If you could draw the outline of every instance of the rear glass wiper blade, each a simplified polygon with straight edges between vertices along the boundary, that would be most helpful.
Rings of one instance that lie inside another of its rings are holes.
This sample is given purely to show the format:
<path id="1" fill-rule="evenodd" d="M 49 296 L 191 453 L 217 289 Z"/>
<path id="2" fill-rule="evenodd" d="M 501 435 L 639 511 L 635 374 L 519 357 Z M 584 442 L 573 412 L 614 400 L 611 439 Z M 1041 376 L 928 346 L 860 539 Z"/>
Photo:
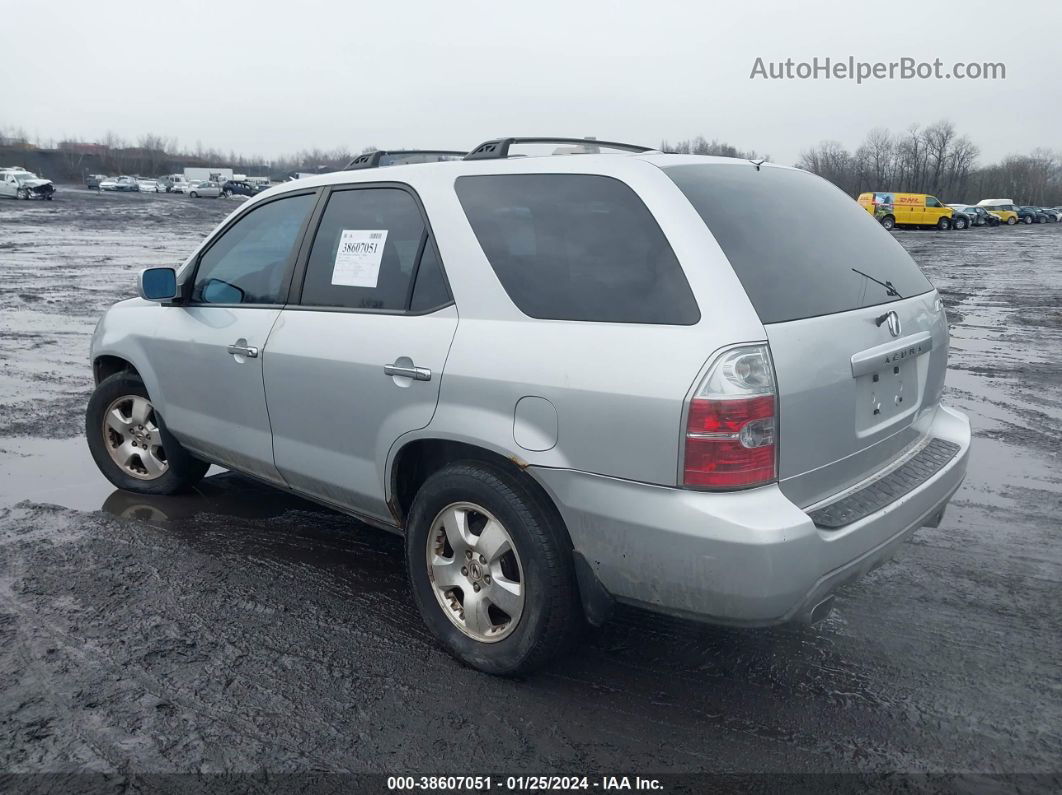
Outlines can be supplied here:
<path id="1" fill-rule="evenodd" d="M 866 273 L 855 268 L 851 268 L 852 271 L 878 284 L 886 289 L 886 294 L 890 296 L 894 296 L 902 299 L 903 297 L 895 288 L 889 280 L 882 281 Z"/>

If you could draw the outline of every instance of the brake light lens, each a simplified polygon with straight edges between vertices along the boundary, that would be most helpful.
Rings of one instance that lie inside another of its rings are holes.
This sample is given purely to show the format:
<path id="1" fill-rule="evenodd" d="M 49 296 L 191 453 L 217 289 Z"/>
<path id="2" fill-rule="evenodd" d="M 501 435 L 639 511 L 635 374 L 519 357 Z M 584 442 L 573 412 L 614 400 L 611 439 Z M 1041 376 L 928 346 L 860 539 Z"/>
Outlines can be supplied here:
<path id="1" fill-rule="evenodd" d="M 767 344 L 737 347 L 725 352 L 715 361 L 694 393 L 688 406 L 683 455 L 683 486 L 725 490 L 757 486 L 776 480 L 776 445 L 777 397 L 773 369 Z"/>

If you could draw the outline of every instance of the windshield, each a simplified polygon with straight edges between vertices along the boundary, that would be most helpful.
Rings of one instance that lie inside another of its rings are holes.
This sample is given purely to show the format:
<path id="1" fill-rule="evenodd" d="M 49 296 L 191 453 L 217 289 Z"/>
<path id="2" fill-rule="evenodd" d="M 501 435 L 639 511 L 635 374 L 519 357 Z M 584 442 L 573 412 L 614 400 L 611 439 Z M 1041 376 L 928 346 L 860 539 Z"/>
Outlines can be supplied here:
<path id="1" fill-rule="evenodd" d="M 663 169 L 690 201 L 721 247 L 764 324 L 837 313 L 890 302 L 930 291 L 932 286 L 900 244 L 860 205 L 826 180 L 796 169 L 737 163 L 671 166 Z"/>
<path id="2" fill-rule="evenodd" d="M 37 179 L 36 175 L 29 172 L 15 172 L 13 175 L 16 180 L 20 182 L 24 181 L 29 180 Z"/>

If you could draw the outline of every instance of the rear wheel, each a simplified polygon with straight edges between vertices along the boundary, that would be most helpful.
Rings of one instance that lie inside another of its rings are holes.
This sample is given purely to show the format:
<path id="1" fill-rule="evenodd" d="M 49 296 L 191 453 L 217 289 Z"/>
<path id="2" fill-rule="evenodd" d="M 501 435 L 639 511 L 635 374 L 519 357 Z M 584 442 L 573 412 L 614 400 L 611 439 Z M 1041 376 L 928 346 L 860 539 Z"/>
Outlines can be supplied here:
<path id="1" fill-rule="evenodd" d="M 224 194 L 225 198 L 229 198 L 233 195 L 233 191 L 229 189 L 225 189 Z"/>
<path id="2" fill-rule="evenodd" d="M 416 494 L 407 524 L 406 553 L 409 576 L 416 604 L 430 631 L 449 652 L 468 665 L 490 674 L 513 675 L 530 672 L 567 649 L 582 622 L 570 542 L 554 509 L 519 476 L 492 464 L 472 461 L 452 463 L 430 476 Z"/>
<path id="3" fill-rule="evenodd" d="M 1006 220 L 1008 225 L 1013 225 L 1017 223 L 1017 221 L 1015 217 L 1010 217 Z"/>
<path id="4" fill-rule="evenodd" d="M 194 191 L 193 190 L 190 194 L 190 197 L 193 198 L 198 198 L 198 193 Z"/>
<path id="5" fill-rule="evenodd" d="M 118 488 L 146 494 L 172 494 L 185 490 L 199 481 L 209 468 L 209 464 L 192 457 L 166 429 L 161 416 L 156 412 L 141 378 L 129 372 L 119 372 L 105 379 L 97 386 L 90 399 L 86 414 L 86 435 L 93 459 L 104 476 Z"/>
<path id="6" fill-rule="evenodd" d="M 882 218 L 880 222 L 883 227 L 887 230 L 892 230 L 895 226 L 895 219 L 892 215 L 887 215 Z"/>

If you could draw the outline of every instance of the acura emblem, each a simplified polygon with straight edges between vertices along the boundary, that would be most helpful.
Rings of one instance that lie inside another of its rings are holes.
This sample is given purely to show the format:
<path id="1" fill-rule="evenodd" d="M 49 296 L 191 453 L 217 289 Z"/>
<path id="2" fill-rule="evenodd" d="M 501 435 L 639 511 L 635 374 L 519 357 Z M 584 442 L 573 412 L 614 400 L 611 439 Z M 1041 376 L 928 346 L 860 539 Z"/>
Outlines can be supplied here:
<path id="1" fill-rule="evenodd" d="M 887 314 L 887 325 L 890 332 L 893 337 L 898 337 L 901 332 L 901 326 L 899 318 L 895 311 L 889 311 Z"/>

